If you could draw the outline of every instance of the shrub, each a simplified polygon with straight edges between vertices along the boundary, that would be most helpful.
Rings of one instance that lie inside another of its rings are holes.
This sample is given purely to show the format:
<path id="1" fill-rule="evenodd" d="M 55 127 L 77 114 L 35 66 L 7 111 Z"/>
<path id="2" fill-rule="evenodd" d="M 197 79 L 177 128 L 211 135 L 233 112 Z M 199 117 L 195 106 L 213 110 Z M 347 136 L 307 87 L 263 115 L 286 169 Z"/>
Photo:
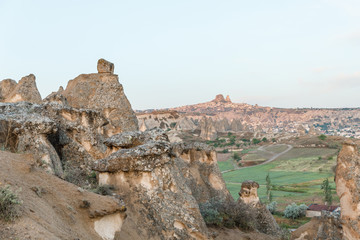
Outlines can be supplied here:
<path id="1" fill-rule="evenodd" d="M 256 220 L 255 211 L 253 211 L 245 204 L 240 204 L 235 202 L 229 201 L 222 201 L 213 198 L 208 201 L 204 203 L 200 203 L 199 206 L 200 211 L 206 224 L 214 226 L 231 228 L 238 227 L 243 230 L 253 230 L 256 224 Z"/>
<path id="2" fill-rule="evenodd" d="M 224 149 L 223 148 L 222 153 L 229 153 L 229 150 L 228 149 Z"/>
<path id="3" fill-rule="evenodd" d="M 277 208 L 277 203 L 278 202 L 274 201 L 270 203 L 265 207 L 273 214 L 276 212 Z"/>
<path id="4" fill-rule="evenodd" d="M 262 141 L 256 138 L 253 138 L 252 141 L 253 144 L 255 145 L 260 143 Z"/>
<path id="5" fill-rule="evenodd" d="M 240 153 L 234 152 L 233 157 L 234 160 L 239 161 L 241 160 L 241 158 L 239 154 Z"/>
<path id="6" fill-rule="evenodd" d="M 9 185 L 4 186 L 6 187 L 1 187 L 0 190 L 0 218 L 6 221 L 12 221 L 16 219 L 16 218 L 20 216 L 20 212 L 18 207 L 22 204 L 22 202 L 17 195 L 17 192 L 14 192 L 11 190 Z"/>
<path id="7" fill-rule="evenodd" d="M 289 205 L 285 208 L 284 215 L 287 219 L 288 218 L 294 219 L 302 217 L 306 215 L 306 211 L 308 207 L 304 204 L 299 205 L 299 206 L 295 203 L 293 203 Z"/>
<path id="8" fill-rule="evenodd" d="M 327 136 L 323 134 L 319 135 L 321 136 L 318 136 L 319 139 L 323 141 L 324 140 L 328 137 Z"/>
<path id="9" fill-rule="evenodd" d="M 202 216 L 206 224 L 209 225 L 221 226 L 223 219 L 219 212 L 214 207 L 211 203 L 212 202 L 207 202 L 199 204 L 199 208 Z"/>

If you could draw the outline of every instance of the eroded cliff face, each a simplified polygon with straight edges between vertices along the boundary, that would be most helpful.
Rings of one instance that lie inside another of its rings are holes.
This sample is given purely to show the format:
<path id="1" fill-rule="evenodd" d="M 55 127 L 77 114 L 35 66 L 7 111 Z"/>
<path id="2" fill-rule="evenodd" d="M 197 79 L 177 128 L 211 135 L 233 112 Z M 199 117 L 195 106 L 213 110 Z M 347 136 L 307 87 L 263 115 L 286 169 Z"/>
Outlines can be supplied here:
<path id="1" fill-rule="evenodd" d="M 192 194 L 192 190 L 187 184 L 185 177 L 178 168 L 174 161 L 178 161 L 171 155 L 172 147 L 165 133 L 158 129 L 153 129 L 145 132 L 127 133 L 116 135 L 106 141 L 108 145 L 118 150 L 106 158 L 96 161 L 94 165 L 93 169 L 100 172 L 99 179 L 99 184 L 108 184 L 116 186 L 118 194 L 122 196 L 128 208 L 128 217 L 123 227 L 124 231 L 118 235 L 118 239 L 128 239 L 130 235 L 134 239 L 209 239 L 207 229 L 200 213 L 197 201 Z M 137 229 L 137 232 L 127 232 L 126 229 L 133 229 Z"/>
<path id="2" fill-rule="evenodd" d="M 351 240 L 360 239 L 360 169 L 360 157 L 359 153 L 358 148 L 352 141 L 348 140 L 343 144 L 343 147 L 339 153 L 337 160 L 336 175 L 335 181 L 337 193 L 340 199 L 341 213 L 341 218 L 343 230 L 343 238 Z"/>
<path id="3" fill-rule="evenodd" d="M 198 203 L 203 203 L 211 199 L 215 199 L 221 202 L 226 201 L 233 201 L 232 197 L 227 189 L 218 166 L 217 161 L 216 151 L 212 148 L 205 144 L 199 143 L 177 143 L 172 145 L 172 154 L 176 157 L 175 162 L 178 167 L 181 171 L 186 180 L 186 183 L 192 191 L 192 195 L 194 196 Z"/>
<path id="4" fill-rule="evenodd" d="M 138 130 L 138 123 L 134 112 L 127 98 L 124 93 L 123 86 L 119 83 L 118 76 L 113 73 L 114 68 L 113 64 L 101 58 L 98 62 L 98 69 L 99 73 L 89 74 L 82 74 L 74 79 L 69 81 L 67 87 L 61 94 L 67 99 L 69 106 L 76 108 L 83 108 L 96 110 L 102 113 L 111 123 L 112 128 L 107 130 L 113 135 L 125 131 L 134 131 Z"/>

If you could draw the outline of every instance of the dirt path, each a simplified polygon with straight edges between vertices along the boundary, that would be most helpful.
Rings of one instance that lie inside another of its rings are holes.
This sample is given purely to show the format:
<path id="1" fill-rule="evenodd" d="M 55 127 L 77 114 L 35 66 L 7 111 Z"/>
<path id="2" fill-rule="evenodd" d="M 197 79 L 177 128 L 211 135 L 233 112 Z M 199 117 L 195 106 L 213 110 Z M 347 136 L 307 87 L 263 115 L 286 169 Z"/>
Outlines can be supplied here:
<path id="1" fill-rule="evenodd" d="M 260 164 L 254 165 L 253 166 L 241 167 L 238 166 L 234 163 L 233 162 L 234 168 L 234 169 L 222 171 L 221 173 L 225 173 L 233 171 L 236 171 L 242 169 L 249 168 L 257 166 L 266 164 L 271 162 L 277 159 L 277 158 L 291 150 L 293 147 L 293 146 L 285 144 L 278 144 L 281 145 L 286 145 L 287 147 L 287 149 L 280 153 L 275 153 L 265 149 L 265 146 L 262 146 L 257 149 L 257 150 L 270 153 L 274 155 L 271 158 Z M 268 147 L 267 145 L 266 147 Z"/>

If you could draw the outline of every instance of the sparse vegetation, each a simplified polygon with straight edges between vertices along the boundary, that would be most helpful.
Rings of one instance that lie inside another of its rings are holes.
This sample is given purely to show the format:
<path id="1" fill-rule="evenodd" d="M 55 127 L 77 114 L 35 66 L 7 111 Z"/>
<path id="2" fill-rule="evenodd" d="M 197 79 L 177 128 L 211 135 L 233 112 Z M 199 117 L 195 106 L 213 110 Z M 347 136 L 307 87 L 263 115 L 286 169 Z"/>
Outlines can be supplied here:
<path id="1" fill-rule="evenodd" d="M 270 203 L 266 206 L 269 211 L 273 214 L 275 214 L 275 213 L 277 210 L 277 203 L 278 202 L 274 201 Z"/>
<path id="2" fill-rule="evenodd" d="M 238 162 L 241 160 L 240 154 L 238 152 L 234 152 L 232 157 L 234 157 L 232 158 Z"/>
<path id="3" fill-rule="evenodd" d="M 114 190 L 115 190 L 115 187 L 112 185 L 100 185 L 95 189 L 93 190 L 95 193 L 106 196 L 108 195 L 110 196 L 112 195 Z"/>
<path id="4" fill-rule="evenodd" d="M 200 211 L 203 217 L 206 224 L 211 226 L 224 227 L 231 228 L 238 227 L 243 230 L 253 230 L 257 221 L 256 220 L 255 212 L 250 210 L 248 206 L 244 204 L 239 204 L 235 202 L 222 202 L 214 198 L 204 203 L 199 204 Z"/>
<path id="5" fill-rule="evenodd" d="M 284 215 L 287 218 L 295 219 L 297 218 L 304 217 L 306 214 L 307 206 L 305 204 L 297 205 L 296 203 L 292 203 L 285 208 Z"/>
<path id="6" fill-rule="evenodd" d="M 22 202 L 18 196 L 18 192 L 13 192 L 10 187 L 11 186 L 7 185 L 3 187 L 0 187 L 0 219 L 2 219 L 6 221 L 13 221 L 18 217 L 21 215 L 20 209 L 19 208 L 22 203 Z"/>
<path id="7" fill-rule="evenodd" d="M 321 136 L 318 136 L 319 139 L 323 141 L 327 138 L 327 136 L 323 134 L 319 135 Z"/>

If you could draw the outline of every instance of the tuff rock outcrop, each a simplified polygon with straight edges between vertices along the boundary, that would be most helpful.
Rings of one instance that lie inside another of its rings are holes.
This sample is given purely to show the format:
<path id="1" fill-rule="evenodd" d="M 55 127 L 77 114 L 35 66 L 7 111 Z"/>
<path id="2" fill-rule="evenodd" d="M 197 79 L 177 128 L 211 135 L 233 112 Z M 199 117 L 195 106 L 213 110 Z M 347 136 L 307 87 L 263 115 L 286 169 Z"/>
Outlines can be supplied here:
<path id="1" fill-rule="evenodd" d="M 172 154 L 177 157 L 175 162 L 185 178 L 187 184 L 191 190 L 194 197 L 198 203 L 204 203 L 210 199 L 214 199 L 220 202 L 229 201 L 233 201 L 232 197 L 227 189 L 218 166 L 216 153 L 214 149 L 205 144 L 199 143 L 177 143 L 172 145 Z"/>
<path id="2" fill-rule="evenodd" d="M 222 103 L 226 102 L 226 101 L 223 95 L 222 94 L 218 94 L 217 96 L 216 94 L 215 100 L 214 98 L 213 102 L 218 103 Z"/>
<path id="3" fill-rule="evenodd" d="M 275 235 L 279 235 L 280 229 L 272 215 L 265 205 L 260 202 L 258 197 L 257 190 L 259 188 L 259 184 L 257 182 L 250 180 L 243 182 L 239 194 L 240 198 L 238 199 L 237 204 L 241 204 L 241 205 L 245 204 L 247 207 L 248 214 L 252 215 L 254 220 L 256 221 L 252 222 L 254 228 L 258 231 L 266 234 Z"/>
<path id="4" fill-rule="evenodd" d="M 259 185 L 258 183 L 254 181 L 248 180 L 249 181 L 244 181 L 241 186 L 241 189 L 239 193 L 240 198 L 238 199 L 240 200 L 247 204 L 253 205 L 254 206 L 259 203 L 259 198 L 257 192 L 258 187 L 259 189 Z"/>
<path id="5" fill-rule="evenodd" d="M 360 239 L 360 168 L 360 156 L 357 145 L 353 142 L 351 140 L 347 140 L 344 144 L 338 156 L 337 161 L 335 183 L 336 181 L 336 190 L 338 195 L 340 199 L 341 215 L 341 219 L 343 231 L 343 239 L 353 240 Z"/>
<path id="6" fill-rule="evenodd" d="M 186 178 L 175 162 L 182 161 L 180 158 L 175 159 L 171 153 L 172 149 L 171 145 L 165 133 L 158 129 L 154 129 L 143 132 L 129 133 L 124 133 L 113 136 L 106 141 L 106 145 L 119 149 L 106 158 L 98 160 L 94 163 L 93 169 L 100 172 L 99 177 L 100 184 L 114 185 L 118 189 L 117 193 L 123 197 L 128 209 L 128 217 L 123 226 L 124 231 L 118 237 L 118 239 L 208 239 L 209 237 L 206 226 L 201 216 L 196 198 L 192 194 L 192 190 L 187 184 Z M 125 229 L 133 229 L 134 227 L 138 229 L 136 233 L 127 233 Z M 142 226 L 140 229 L 136 226 Z"/>
<path id="7" fill-rule="evenodd" d="M 217 132 L 215 127 L 214 124 L 213 120 L 210 118 L 203 117 L 200 122 L 200 137 L 206 140 L 215 140 L 217 137 Z"/>
<path id="8" fill-rule="evenodd" d="M 40 103 L 41 101 L 41 97 L 36 85 L 35 78 L 36 77 L 32 74 L 29 75 L 24 77 L 17 83 L 13 80 L 9 79 L 6 79 L 0 82 L 0 102 L 19 102 L 24 101 L 34 103 Z"/>
<path id="9" fill-rule="evenodd" d="M 138 130 L 138 123 L 134 112 L 127 98 L 124 93 L 123 86 L 119 83 L 118 76 L 113 73 L 113 64 L 100 59 L 98 63 L 98 69 L 99 73 L 87 74 L 82 74 L 74 79 L 69 81 L 67 87 L 61 94 L 66 98 L 69 105 L 75 108 L 83 108 L 96 110 L 102 113 L 110 121 L 111 125 L 107 127 L 106 131 L 111 135 L 126 131 L 134 131 Z"/>

